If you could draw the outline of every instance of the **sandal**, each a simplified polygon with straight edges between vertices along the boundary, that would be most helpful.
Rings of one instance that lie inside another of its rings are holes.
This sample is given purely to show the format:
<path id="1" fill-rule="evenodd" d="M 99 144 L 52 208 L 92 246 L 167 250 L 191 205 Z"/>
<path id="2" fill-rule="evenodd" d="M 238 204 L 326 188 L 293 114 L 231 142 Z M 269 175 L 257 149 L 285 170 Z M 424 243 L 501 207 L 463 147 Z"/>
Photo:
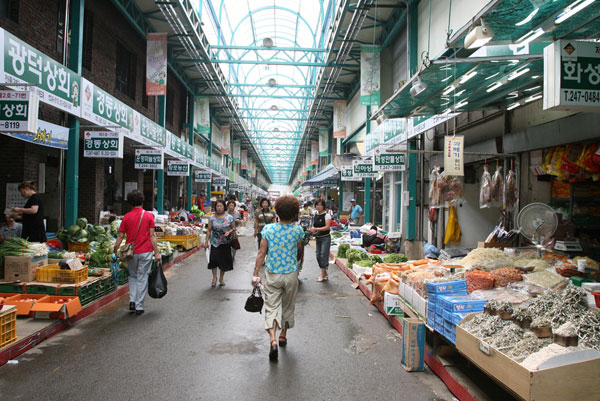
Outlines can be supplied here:
<path id="1" fill-rule="evenodd" d="M 214 281 L 211 283 L 211 287 L 214 288 L 216 287 L 216 281 Z"/>
<path id="2" fill-rule="evenodd" d="M 287 344 L 287 340 L 285 336 L 279 336 L 279 344 L 281 347 L 285 347 Z"/>
<path id="3" fill-rule="evenodd" d="M 219 286 L 221 286 L 221 287 L 226 285 L 225 282 L 221 282 L 220 281 Z"/>
<path id="4" fill-rule="evenodd" d="M 328 276 L 324 277 L 320 277 L 316 279 L 318 280 L 315 281 L 319 282 L 328 281 Z"/>
<path id="5" fill-rule="evenodd" d="M 277 343 L 275 340 L 275 344 L 271 343 L 270 347 L 269 356 L 269 360 L 274 362 L 278 360 L 278 350 Z"/>

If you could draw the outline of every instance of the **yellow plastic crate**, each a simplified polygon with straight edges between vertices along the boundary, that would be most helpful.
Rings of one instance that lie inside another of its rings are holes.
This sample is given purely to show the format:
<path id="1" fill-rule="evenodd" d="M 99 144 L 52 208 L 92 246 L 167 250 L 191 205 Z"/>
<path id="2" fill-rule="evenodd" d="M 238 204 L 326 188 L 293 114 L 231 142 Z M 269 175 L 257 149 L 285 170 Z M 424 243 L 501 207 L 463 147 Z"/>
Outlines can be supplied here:
<path id="1" fill-rule="evenodd" d="M 9 305 L 5 305 L 2 307 L 0 307 L 0 348 L 5 346 L 16 341 L 17 340 L 16 325 L 17 314 L 17 310 L 16 306 Z"/>
<path id="2" fill-rule="evenodd" d="M 84 281 L 88 279 L 88 268 L 85 266 L 78 270 L 64 270 L 60 269 L 59 265 L 49 265 L 38 268 L 36 277 L 38 282 L 59 283 L 66 283 L 75 284 Z"/>

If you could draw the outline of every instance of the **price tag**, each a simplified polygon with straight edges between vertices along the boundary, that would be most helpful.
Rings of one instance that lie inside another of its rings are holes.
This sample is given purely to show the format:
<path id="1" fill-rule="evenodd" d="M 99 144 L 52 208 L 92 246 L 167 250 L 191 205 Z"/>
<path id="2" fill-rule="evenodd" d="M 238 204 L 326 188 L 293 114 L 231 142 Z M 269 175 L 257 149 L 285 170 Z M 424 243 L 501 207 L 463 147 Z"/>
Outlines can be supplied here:
<path id="1" fill-rule="evenodd" d="M 488 344 L 482 341 L 479 342 L 479 347 L 480 351 L 489 356 L 490 354 L 490 348 Z"/>

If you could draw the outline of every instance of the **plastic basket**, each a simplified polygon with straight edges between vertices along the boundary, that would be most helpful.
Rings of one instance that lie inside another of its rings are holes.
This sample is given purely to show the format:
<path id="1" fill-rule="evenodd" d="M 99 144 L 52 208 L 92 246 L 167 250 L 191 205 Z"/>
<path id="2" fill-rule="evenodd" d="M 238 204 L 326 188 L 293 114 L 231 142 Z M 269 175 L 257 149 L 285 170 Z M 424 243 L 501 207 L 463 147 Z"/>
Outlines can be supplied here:
<path id="1" fill-rule="evenodd" d="M 17 340 L 16 326 L 17 312 L 17 308 L 14 306 L 5 305 L 0 308 L 0 348 L 5 346 Z"/>
<path id="2" fill-rule="evenodd" d="M 88 279 L 88 271 L 87 266 L 77 270 L 63 270 L 57 265 L 49 265 L 40 267 L 37 271 L 37 282 L 68 283 L 74 284 Z"/>

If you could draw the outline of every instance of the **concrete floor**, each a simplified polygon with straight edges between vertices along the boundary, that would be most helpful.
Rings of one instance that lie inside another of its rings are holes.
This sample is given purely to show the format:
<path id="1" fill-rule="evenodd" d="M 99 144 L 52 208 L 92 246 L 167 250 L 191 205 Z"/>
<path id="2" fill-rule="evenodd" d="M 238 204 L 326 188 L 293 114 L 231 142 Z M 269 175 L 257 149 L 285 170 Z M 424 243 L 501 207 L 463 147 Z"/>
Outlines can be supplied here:
<path id="1" fill-rule="evenodd" d="M 401 342 L 398 334 L 358 290 L 351 288 L 349 280 L 334 266 L 330 267 L 330 282 L 317 283 L 318 270 L 313 249 L 308 247 L 296 309 L 296 327 L 288 332 L 288 347 L 280 350 L 279 363 L 268 362 L 268 337 L 264 329 L 264 315 L 244 312 L 243 305 L 250 292 L 250 280 L 256 254 L 254 239 L 242 236 L 242 250 L 238 252 L 234 271 L 226 274 L 227 287 L 212 289 L 203 251 L 168 270 L 169 292 L 165 298 L 158 300 L 147 298 L 145 315 L 137 317 L 126 312 L 129 298 L 125 296 L 19 357 L 17 363 L 0 366 L 0 400 L 338 400 L 453 400 L 452 396 L 441 381 L 431 372 L 408 373 L 400 365 Z"/>

